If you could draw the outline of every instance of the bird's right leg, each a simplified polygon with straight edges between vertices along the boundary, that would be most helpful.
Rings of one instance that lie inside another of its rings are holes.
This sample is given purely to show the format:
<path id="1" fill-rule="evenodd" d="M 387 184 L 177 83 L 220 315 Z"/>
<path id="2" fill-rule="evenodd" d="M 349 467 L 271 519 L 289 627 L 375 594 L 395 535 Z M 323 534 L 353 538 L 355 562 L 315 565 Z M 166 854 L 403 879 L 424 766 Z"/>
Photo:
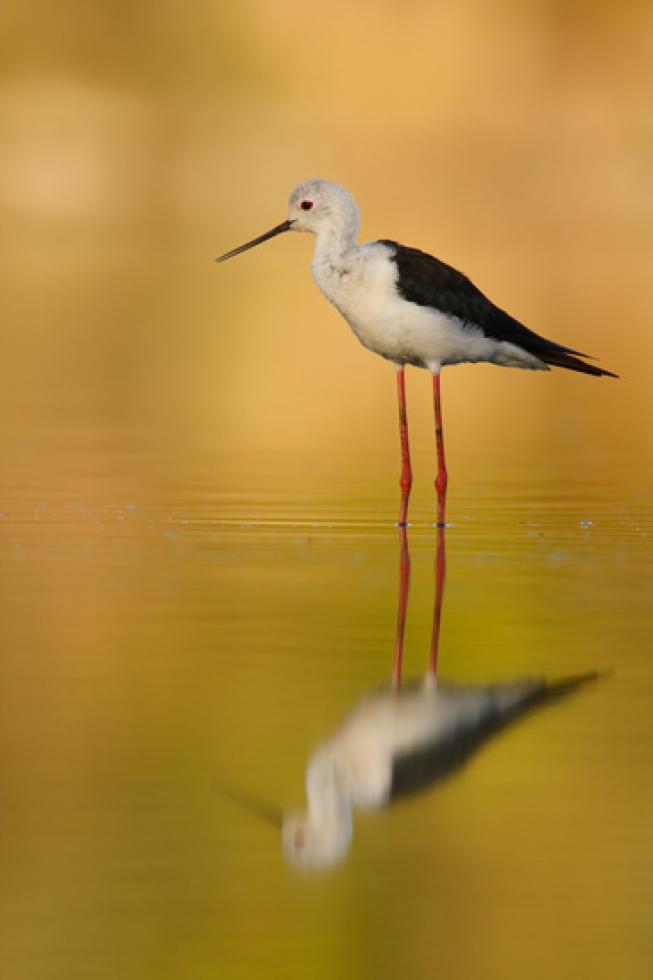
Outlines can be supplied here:
<path id="1" fill-rule="evenodd" d="M 401 499 L 399 522 L 399 526 L 405 526 L 407 522 L 408 505 L 412 483 L 412 478 L 406 408 L 404 366 L 403 364 L 396 364 L 397 380 L 397 388 L 402 466 L 400 479 Z"/>
<path id="2" fill-rule="evenodd" d="M 440 384 L 440 370 L 438 366 L 437 371 L 433 371 L 433 389 L 437 466 L 437 475 L 435 483 L 438 503 L 438 526 L 444 525 L 445 519 L 446 494 L 448 479 L 444 447 Z"/>
<path id="3" fill-rule="evenodd" d="M 438 522 L 436 544 L 435 569 L 435 588 L 433 622 L 430 658 L 429 662 L 428 675 L 435 680 L 437 672 L 442 610 L 443 602 L 446 570 L 445 541 L 446 526 L 443 520 Z"/>
<path id="4" fill-rule="evenodd" d="M 405 629 L 410 578 L 410 557 L 408 545 L 406 523 L 399 526 L 400 544 L 400 561 L 399 594 L 395 648 L 392 678 L 393 687 L 399 688 L 401 681 Z"/>

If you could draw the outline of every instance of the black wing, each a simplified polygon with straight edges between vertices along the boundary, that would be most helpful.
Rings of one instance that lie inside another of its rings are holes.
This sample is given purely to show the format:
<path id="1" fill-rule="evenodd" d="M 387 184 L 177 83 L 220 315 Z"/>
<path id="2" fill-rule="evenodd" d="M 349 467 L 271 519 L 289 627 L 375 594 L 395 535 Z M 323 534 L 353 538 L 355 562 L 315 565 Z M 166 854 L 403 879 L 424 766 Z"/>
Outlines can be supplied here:
<path id="1" fill-rule="evenodd" d="M 463 766 L 490 737 L 539 706 L 550 705 L 572 693 L 589 682 L 597 680 L 602 674 L 592 672 L 537 686 L 524 699 L 507 710 L 499 706 L 490 704 L 476 724 L 460 726 L 445 739 L 393 758 L 390 797 L 392 801 L 420 790 L 451 775 Z"/>
<path id="2" fill-rule="evenodd" d="M 547 363 L 594 375 L 614 375 L 595 366 L 586 364 L 576 358 L 589 356 L 548 340 L 532 331 L 491 302 L 468 278 L 449 265 L 420 250 L 404 246 L 390 240 L 383 240 L 379 243 L 393 249 L 393 257 L 398 269 L 397 289 L 404 299 L 417 305 L 431 307 L 445 314 L 458 318 L 462 323 L 480 328 L 487 337 L 516 345 Z"/>

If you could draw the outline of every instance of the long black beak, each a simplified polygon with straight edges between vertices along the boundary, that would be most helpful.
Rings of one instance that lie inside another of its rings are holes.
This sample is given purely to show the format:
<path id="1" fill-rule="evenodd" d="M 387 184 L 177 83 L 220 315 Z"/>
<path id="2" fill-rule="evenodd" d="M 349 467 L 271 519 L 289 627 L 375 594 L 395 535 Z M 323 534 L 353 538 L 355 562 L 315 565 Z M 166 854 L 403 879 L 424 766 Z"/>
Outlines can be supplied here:
<path id="1" fill-rule="evenodd" d="M 283 821 L 283 811 L 272 802 L 218 780 L 216 784 L 217 793 L 224 798 L 267 823 L 276 827 L 281 828 Z"/>
<path id="2" fill-rule="evenodd" d="M 236 248 L 218 257 L 215 261 L 222 262 L 260 244 L 289 230 L 294 222 L 291 218 L 287 220 L 251 241 Z"/>

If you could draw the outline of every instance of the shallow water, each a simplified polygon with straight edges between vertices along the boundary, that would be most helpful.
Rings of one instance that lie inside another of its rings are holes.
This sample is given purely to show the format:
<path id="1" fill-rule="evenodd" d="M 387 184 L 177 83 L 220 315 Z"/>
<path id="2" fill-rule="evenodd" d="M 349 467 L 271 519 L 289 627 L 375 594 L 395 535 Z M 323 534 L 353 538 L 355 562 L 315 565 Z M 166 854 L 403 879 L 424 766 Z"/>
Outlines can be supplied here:
<path id="1" fill-rule="evenodd" d="M 24 441 L 2 486 L 1 563 L 3 655 L 0 722 L 3 762 L 2 975 L 13 978 L 430 976 L 473 977 L 644 977 L 651 954 L 650 756 L 653 712 L 650 658 L 653 515 L 650 474 L 627 463 L 609 479 L 601 466 L 569 460 L 566 483 L 535 460 L 517 470 L 505 459 L 484 466 L 482 483 L 452 472 L 440 676 L 468 683 L 606 670 L 602 680 L 541 713 L 536 712 L 494 737 L 451 779 L 379 812 L 356 815 L 352 848 L 341 865 L 324 872 L 300 873 L 283 861 L 279 832 L 221 796 L 222 781 L 289 809 L 303 806 L 303 772 L 309 756 L 361 696 L 390 681 L 399 577 L 399 535 L 393 523 L 395 491 L 373 457 L 356 461 L 364 479 L 335 459 L 331 481 L 306 470 L 284 494 L 264 479 L 265 458 L 234 457 L 218 479 L 212 449 L 163 449 L 161 431 L 130 439 L 90 426 Z M 435 547 L 431 493 L 421 479 L 408 536 L 413 566 L 403 673 L 407 679 L 425 673 L 430 645 Z"/>

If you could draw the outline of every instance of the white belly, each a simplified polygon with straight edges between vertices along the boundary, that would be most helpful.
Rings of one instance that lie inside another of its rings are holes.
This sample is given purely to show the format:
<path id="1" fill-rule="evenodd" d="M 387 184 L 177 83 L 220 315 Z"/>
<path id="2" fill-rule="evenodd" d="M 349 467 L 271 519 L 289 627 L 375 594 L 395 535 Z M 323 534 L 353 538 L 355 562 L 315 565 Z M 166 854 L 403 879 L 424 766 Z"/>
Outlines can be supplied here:
<path id="1" fill-rule="evenodd" d="M 484 338 L 479 331 L 463 328 L 459 321 L 428 308 L 408 303 L 398 298 L 387 303 L 382 311 L 367 309 L 356 304 L 342 312 L 353 331 L 363 345 L 384 357 L 396 362 L 436 369 L 442 365 L 467 361 L 490 360 L 494 352 L 495 343 Z"/>

